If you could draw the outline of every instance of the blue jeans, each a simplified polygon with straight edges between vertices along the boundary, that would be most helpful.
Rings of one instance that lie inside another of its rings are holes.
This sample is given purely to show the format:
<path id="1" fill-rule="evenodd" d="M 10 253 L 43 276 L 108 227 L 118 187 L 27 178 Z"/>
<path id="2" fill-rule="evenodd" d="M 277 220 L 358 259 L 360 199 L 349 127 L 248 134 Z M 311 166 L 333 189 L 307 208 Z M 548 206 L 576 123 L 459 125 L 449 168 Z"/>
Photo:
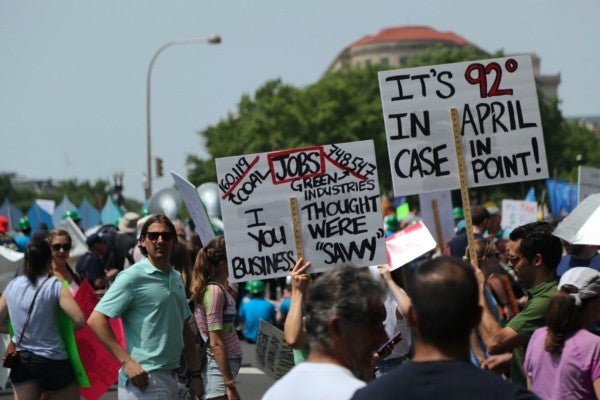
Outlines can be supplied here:
<path id="1" fill-rule="evenodd" d="M 118 400 L 151 400 L 174 399 L 179 385 L 177 373 L 174 371 L 151 371 L 149 374 L 149 383 L 145 388 L 141 389 L 135 386 L 128 380 L 125 386 L 118 385 Z"/>
<path id="2" fill-rule="evenodd" d="M 203 373 L 203 377 L 205 388 L 205 399 L 209 399 L 226 395 L 226 386 L 225 388 L 223 377 L 215 359 L 210 353 L 207 358 L 207 363 Z M 237 375 L 241 366 L 242 358 L 229 358 L 229 364 L 234 380 Z"/>

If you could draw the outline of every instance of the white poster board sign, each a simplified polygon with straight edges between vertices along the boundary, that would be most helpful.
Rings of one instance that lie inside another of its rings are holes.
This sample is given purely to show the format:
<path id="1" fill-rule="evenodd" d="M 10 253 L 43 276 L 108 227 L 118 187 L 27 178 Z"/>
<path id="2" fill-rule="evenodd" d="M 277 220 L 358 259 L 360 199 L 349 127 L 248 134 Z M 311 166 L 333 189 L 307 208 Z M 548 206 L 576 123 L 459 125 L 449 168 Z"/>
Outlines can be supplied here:
<path id="1" fill-rule="evenodd" d="M 191 183 L 174 172 L 170 171 L 172 176 L 190 215 L 195 225 L 195 230 L 199 235 L 202 245 L 206 246 L 211 239 L 215 237 L 213 229 L 197 190 Z"/>
<path id="2" fill-rule="evenodd" d="M 230 275 L 229 279 L 234 282 L 287 276 L 296 262 L 296 249 L 290 201 L 291 196 L 297 198 L 299 223 L 305 258 L 312 263 L 312 272 L 324 272 L 340 264 L 348 263 L 360 267 L 386 262 L 385 247 L 377 172 L 373 142 L 369 140 L 231 157 L 219 158 L 216 162 Z"/>
<path id="3" fill-rule="evenodd" d="M 284 341 L 283 334 L 281 330 L 261 319 L 259 322 L 259 329 L 255 349 L 255 358 L 257 362 L 257 367 L 264 372 L 270 377 L 277 380 L 287 373 L 290 369 L 294 367 L 294 362 L 292 348 Z"/>
<path id="4" fill-rule="evenodd" d="M 584 166 L 579 166 L 578 171 L 578 203 L 579 203 L 591 194 L 600 193 L 600 169 Z"/>
<path id="5" fill-rule="evenodd" d="M 388 256 L 388 263 L 391 271 L 407 264 L 411 261 L 434 249 L 437 243 L 421 220 L 420 221 L 394 234 L 386 239 L 386 245 Z"/>
<path id="6" fill-rule="evenodd" d="M 433 201 L 436 200 L 438 207 L 438 213 L 443 243 L 447 242 L 454 236 L 454 221 L 452 211 L 452 200 L 450 191 L 442 191 L 440 192 L 436 192 L 424 193 L 419 195 L 420 211 L 420 215 L 421 219 L 430 232 L 433 232 L 434 236 L 437 236 L 437 231 L 434 214 L 433 205 Z M 437 241 L 441 239 L 436 237 Z"/>
<path id="7" fill-rule="evenodd" d="M 397 196 L 460 188 L 450 112 L 451 107 L 458 108 L 467 176 L 468 188 L 548 178 L 545 148 L 537 96 L 530 55 L 378 72 L 379 82 L 392 176 L 394 192 Z"/>
<path id="8" fill-rule="evenodd" d="M 537 202 L 517 200 L 502 200 L 502 211 L 501 228 L 509 232 L 515 228 L 522 225 L 537 221 Z"/>

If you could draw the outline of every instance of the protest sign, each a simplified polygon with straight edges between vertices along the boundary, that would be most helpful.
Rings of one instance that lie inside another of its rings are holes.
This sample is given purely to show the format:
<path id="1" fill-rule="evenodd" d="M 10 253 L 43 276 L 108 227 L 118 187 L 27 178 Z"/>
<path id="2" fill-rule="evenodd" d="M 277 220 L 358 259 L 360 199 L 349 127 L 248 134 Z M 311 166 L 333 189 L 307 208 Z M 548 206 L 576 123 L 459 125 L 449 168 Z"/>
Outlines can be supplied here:
<path id="1" fill-rule="evenodd" d="M 283 332 L 279 329 L 265 321 L 261 319 L 259 322 L 259 330 L 255 350 L 256 359 L 258 368 L 264 372 L 270 377 L 274 379 L 279 379 L 289 371 L 294 365 L 293 353 L 291 347 L 283 340 Z"/>
<path id="2" fill-rule="evenodd" d="M 430 232 L 434 232 L 439 246 L 443 249 L 445 242 L 449 241 L 454 234 L 455 227 L 452 212 L 452 200 L 450 191 L 444 191 L 440 192 L 434 192 L 419 194 L 420 214 L 421 219 Z M 436 225 L 433 205 L 435 199 L 437 206 L 439 227 Z"/>
<path id="3" fill-rule="evenodd" d="M 199 235 L 202 245 L 206 246 L 208 243 L 215 235 L 203 204 L 195 187 L 189 182 L 171 170 L 172 176 L 191 217 L 195 225 L 195 230 Z"/>
<path id="4" fill-rule="evenodd" d="M 119 362 L 102 344 L 87 324 L 83 328 L 75 332 L 75 339 L 80 358 L 89 379 L 90 387 L 79 387 L 80 394 L 87 400 L 97 400 L 117 381 L 118 371 L 122 365 Z M 87 320 L 98 302 L 93 289 L 87 280 L 84 280 L 74 297 L 84 316 Z M 111 328 L 120 345 L 125 348 L 125 344 L 123 328 L 120 319 L 111 319 L 109 321 Z"/>
<path id="5" fill-rule="evenodd" d="M 514 228 L 537 220 L 537 202 L 514 200 L 502 200 L 502 211 L 501 228 L 509 232 L 513 230 Z"/>
<path id="6" fill-rule="evenodd" d="M 397 269 L 424 254 L 430 251 L 436 247 L 436 242 L 422 221 L 419 221 L 387 238 L 386 243 L 388 262 L 391 270 Z"/>
<path id="7" fill-rule="evenodd" d="M 459 121 L 467 173 L 467 187 L 476 187 L 548 178 L 548 170 L 536 89 L 530 56 L 517 56 L 504 58 L 385 71 L 379 71 L 379 81 L 394 191 L 397 196 L 460 188 L 450 109 L 454 107 L 459 110 Z"/>
<path id="8" fill-rule="evenodd" d="M 579 166 L 578 171 L 578 204 L 591 194 L 600 193 L 600 169 L 584 166 Z"/>
<path id="9" fill-rule="evenodd" d="M 382 263 L 386 261 L 384 235 L 375 157 L 373 142 L 369 140 L 349 143 L 318 146 L 289 150 L 216 159 L 217 170 L 231 281 L 235 282 L 284 276 L 288 275 L 296 261 L 296 244 L 290 198 L 296 198 L 300 233 L 305 258 L 312 262 L 312 272 L 322 272 L 342 263 L 350 263 L 358 267 Z"/>

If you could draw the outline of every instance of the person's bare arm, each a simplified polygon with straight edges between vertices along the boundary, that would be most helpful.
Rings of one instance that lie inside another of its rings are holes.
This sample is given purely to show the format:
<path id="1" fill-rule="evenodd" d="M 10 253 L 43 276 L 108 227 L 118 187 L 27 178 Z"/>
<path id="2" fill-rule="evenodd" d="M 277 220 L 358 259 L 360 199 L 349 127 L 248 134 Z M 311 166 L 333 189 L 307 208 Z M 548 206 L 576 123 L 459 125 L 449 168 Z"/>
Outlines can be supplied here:
<path id="1" fill-rule="evenodd" d="M 202 399 L 204 394 L 204 385 L 200 373 L 200 363 L 198 355 L 198 350 L 194 334 L 190 325 L 190 321 L 186 320 L 184 323 L 183 335 L 184 341 L 184 345 L 183 354 L 189 370 L 192 371 L 192 377 L 189 388 L 192 399 L 195 395 L 198 399 Z"/>
<path id="2" fill-rule="evenodd" d="M 117 340 L 110 326 L 109 317 L 95 310 L 94 310 L 88 319 L 88 324 L 92 330 L 101 342 L 114 357 L 120 362 L 124 369 L 125 373 L 133 385 L 140 388 L 146 387 L 149 379 L 148 374 L 121 346 Z"/>
<path id="3" fill-rule="evenodd" d="M 600 399 L 600 378 L 598 379 L 596 379 L 593 383 L 593 385 L 595 393 L 597 399 Z"/>
<path id="4" fill-rule="evenodd" d="M 71 294 L 69 289 L 65 286 L 61 284 L 61 291 L 59 300 L 59 304 L 61 308 L 65 313 L 69 317 L 73 323 L 74 330 L 80 330 L 86 323 L 85 318 L 81 310 Z"/>
<path id="5" fill-rule="evenodd" d="M 227 400 L 239 400 L 240 397 L 234 382 L 232 386 L 227 384 L 235 381 L 230 368 L 227 352 L 222 338 L 223 332 L 221 331 L 209 331 L 209 335 L 210 347 L 213 353 L 214 357 L 226 386 Z"/>
<path id="6" fill-rule="evenodd" d="M 510 370 L 510 362 L 512 358 L 512 353 L 508 352 L 509 353 L 504 353 L 490 356 L 481 363 L 481 368 L 490 370 L 496 373 L 501 374 L 508 374 Z"/>
<path id="7" fill-rule="evenodd" d="M 304 258 L 300 258 L 296 263 L 291 273 L 292 281 L 292 291 L 290 303 L 290 308 L 284 324 L 284 341 L 293 348 L 300 348 L 306 346 L 308 342 L 307 334 L 303 322 L 303 312 L 302 308 L 308 288 L 310 284 L 310 278 L 307 272 L 310 267 L 310 262 L 304 262 Z"/>
<path id="8" fill-rule="evenodd" d="M 393 280 L 389 266 L 385 265 L 379 265 L 378 268 L 380 274 L 391 291 L 395 298 L 398 305 L 398 310 L 402 318 L 406 316 L 411 302 L 410 298 L 407 294 L 403 288 L 402 288 Z"/>
<path id="9" fill-rule="evenodd" d="M 499 354 L 509 352 L 520 345 L 524 344 L 523 338 L 513 329 L 509 327 L 502 328 L 492 313 L 484 296 L 485 280 L 483 273 L 473 261 L 472 264 L 478 282 L 479 290 L 479 303 L 482 309 L 482 315 L 479 327 L 479 333 L 490 354 Z"/>
<path id="10" fill-rule="evenodd" d="M 3 333 L 7 334 L 9 333 L 8 328 L 8 326 L 6 322 L 8 318 L 8 310 L 4 291 L 0 297 L 0 333 Z"/>

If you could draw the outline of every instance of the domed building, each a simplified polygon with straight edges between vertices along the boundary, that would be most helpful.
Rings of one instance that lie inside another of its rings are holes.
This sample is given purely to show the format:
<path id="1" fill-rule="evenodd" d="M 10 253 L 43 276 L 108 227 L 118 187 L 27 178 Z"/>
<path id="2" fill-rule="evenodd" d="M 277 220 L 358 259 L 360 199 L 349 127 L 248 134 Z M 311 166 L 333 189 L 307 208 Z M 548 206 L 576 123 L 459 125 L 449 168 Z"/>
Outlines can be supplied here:
<path id="1" fill-rule="evenodd" d="M 362 67 L 372 65 L 386 65 L 400 67 L 405 66 L 413 54 L 440 44 L 446 47 L 457 48 L 471 46 L 476 46 L 460 36 L 452 32 L 441 32 L 426 26 L 403 26 L 383 29 L 374 35 L 368 35 L 349 45 L 339 53 L 325 72 L 337 71 L 351 67 Z M 538 86 L 546 98 L 552 98 L 557 97 L 557 89 L 560 82 L 560 75 L 542 75 L 540 71 L 540 58 L 532 53 L 526 53 L 532 57 L 534 75 Z"/>

